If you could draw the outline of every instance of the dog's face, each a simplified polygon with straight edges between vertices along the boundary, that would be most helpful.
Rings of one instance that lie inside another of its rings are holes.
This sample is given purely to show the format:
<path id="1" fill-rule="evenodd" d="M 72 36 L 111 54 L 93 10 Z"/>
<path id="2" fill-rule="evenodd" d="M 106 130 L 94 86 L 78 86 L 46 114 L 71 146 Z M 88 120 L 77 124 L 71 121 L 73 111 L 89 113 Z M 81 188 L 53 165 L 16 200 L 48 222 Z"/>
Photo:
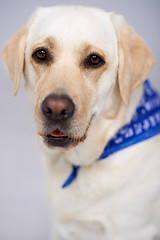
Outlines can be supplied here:
<path id="1" fill-rule="evenodd" d="M 101 19 L 97 18 L 96 14 L 91 11 L 88 17 L 88 11 L 78 11 L 72 7 L 69 12 L 66 8 L 53 8 L 40 11 L 31 27 L 28 36 L 25 57 L 25 75 L 27 79 L 26 84 L 26 89 L 33 95 L 35 107 L 35 116 L 38 133 L 44 138 L 44 142 L 51 146 L 57 146 L 66 147 L 76 145 L 80 142 L 85 140 L 89 128 L 92 120 L 99 110 L 101 94 L 106 97 L 111 88 L 116 77 L 116 71 L 118 63 L 117 46 L 116 35 L 111 21 L 106 16 L 106 23 L 102 23 Z M 104 31 L 104 24 L 106 27 Z"/>
<path id="2" fill-rule="evenodd" d="M 128 104 L 130 94 L 140 83 L 144 81 L 150 70 L 154 62 L 153 58 L 150 52 L 143 42 L 122 18 L 113 14 L 109 14 L 99 9 L 80 7 L 62 7 L 43 8 L 39 9 L 33 16 L 25 27 L 18 32 L 4 48 L 3 57 L 6 63 L 7 68 L 12 78 L 15 82 L 14 92 L 16 93 L 18 89 L 20 80 L 20 76 L 23 68 L 26 81 L 25 88 L 33 103 L 35 120 L 37 132 L 43 139 L 44 144 L 50 147 L 59 147 L 66 148 L 75 146 L 86 139 L 88 130 L 93 124 L 94 119 L 101 117 L 105 113 L 105 118 L 114 117 L 120 104 Z M 7 58 L 10 53 L 11 55 L 9 61 Z"/>

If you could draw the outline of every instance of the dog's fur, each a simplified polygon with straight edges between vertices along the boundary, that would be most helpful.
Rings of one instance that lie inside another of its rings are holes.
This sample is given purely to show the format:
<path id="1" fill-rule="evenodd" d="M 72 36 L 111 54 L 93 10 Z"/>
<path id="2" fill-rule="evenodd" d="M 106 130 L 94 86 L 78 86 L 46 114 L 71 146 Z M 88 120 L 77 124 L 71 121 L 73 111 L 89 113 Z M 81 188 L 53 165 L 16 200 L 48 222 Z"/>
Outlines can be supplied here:
<path id="1" fill-rule="evenodd" d="M 2 55 L 7 69 L 14 82 L 14 96 L 19 88 L 22 70 L 25 77 L 25 89 L 33 104 L 37 139 L 44 154 L 47 177 L 47 190 L 53 213 L 54 224 L 53 235 L 53 240 L 151 240 L 160 238 L 160 135 L 114 154 L 103 161 L 96 161 L 102 152 L 109 139 L 124 125 L 129 122 L 142 95 L 142 84 L 148 75 L 155 62 L 152 54 L 144 42 L 128 24 L 123 17 L 94 8 L 75 6 L 57 6 L 55 7 L 41 8 L 36 11 L 25 26 L 17 32 L 4 48 Z M 70 97 L 76 105 L 76 110 L 68 125 L 63 130 L 65 134 L 77 140 L 76 144 L 66 148 L 54 147 L 48 147 L 43 138 L 49 132 L 49 127 L 45 125 L 44 117 L 40 107 L 43 99 L 51 93 L 64 94 Z M 46 64 L 37 63 L 33 57 L 35 49 L 44 47 L 49 50 L 53 60 Z M 96 69 L 85 66 L 84 61 L 90 53 L 97 54 L 103 58 L 105 63 Z M 78 176 L 72 184 L 64 189 L 60 188 L 71 172 L 72 163 L 81 166 Z"/>

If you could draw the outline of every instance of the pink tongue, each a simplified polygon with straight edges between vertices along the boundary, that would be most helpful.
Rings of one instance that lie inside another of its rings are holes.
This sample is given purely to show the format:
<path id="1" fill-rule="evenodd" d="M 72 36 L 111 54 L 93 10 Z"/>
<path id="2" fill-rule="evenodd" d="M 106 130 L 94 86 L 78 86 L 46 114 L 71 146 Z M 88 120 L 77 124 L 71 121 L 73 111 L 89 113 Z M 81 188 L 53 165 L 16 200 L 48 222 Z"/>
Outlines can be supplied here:
<path id="1" fill-rule="evenodd" d="M 56 130 L 50 133 L 50 135 L 54 137 L 65 137 L 66 135 L 58 130 Z"/>

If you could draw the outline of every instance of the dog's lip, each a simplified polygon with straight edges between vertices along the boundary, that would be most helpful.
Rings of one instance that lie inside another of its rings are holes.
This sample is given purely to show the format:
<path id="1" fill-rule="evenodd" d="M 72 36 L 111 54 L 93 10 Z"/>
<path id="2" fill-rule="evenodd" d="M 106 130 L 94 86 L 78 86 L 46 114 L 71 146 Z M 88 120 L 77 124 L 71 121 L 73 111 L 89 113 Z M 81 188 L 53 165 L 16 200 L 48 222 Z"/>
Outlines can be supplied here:
<path id="1" fill-rule="evenodd" d="M 54 131 L 44 137 L 44 141 L 48 146 L 52 147 L 56 147 L 67 148 L 73 141 L 73 140 L 63 133 L 57 130 L 55 131 Z"/>
<path id="2" fill-rule="evenodd" d="M 39 135 L 44 138 L 44 137 L 49 136 L 55 138 L 53 137 L 57 138 L 64 137 L 68 137 L 67 134 L 66 134 L 60 130 L 58 129 L 45 133 L 42 133 L 38 132 L 38 136 Z"/>
<path id="3" fill-rule="evenodd" d="M 71 136 L 69 133 L 69 135 L 57 128 L 56 130 L 50 131 L 52 132 L 41 134 L 43 133 L 38 132 L 38 136 L 39 135 L 44 139 L 44 143 L 48 145 L 49 146 L 61 147 L 76 146 L 81 142 L 84 142 L 87 137 L 87 133 L 93 119 L 95 115 L 96 114 L 93 114 L 90 120 L 85 132 L 83 136 L 79 137 Z"/>
<path id="4" fill-rule="evenodd" d="M 67 135 L 59 130 L 60 129 L 55 129 L 57 130 L 50 132 L 52 133 L 47 134 L 47 135 L 57 138 L 67 137 Z"/>
<path id="5" fill-rule="evenodd" d="M 65 148 L 69 146 L 74 146 L 78 145 L 79 142 L 82 142 L 86 139 L 86 135 L 83 136 L 78 138 L 78 137 L 76 138 L 72 136 L 70 136 L 61 131 L 62 130 L 57 129 L 49 133 L 45 134 L 38 133 L 42 138 L 43 136 L 44 141 L 48 146 L 59 147 Z"/>

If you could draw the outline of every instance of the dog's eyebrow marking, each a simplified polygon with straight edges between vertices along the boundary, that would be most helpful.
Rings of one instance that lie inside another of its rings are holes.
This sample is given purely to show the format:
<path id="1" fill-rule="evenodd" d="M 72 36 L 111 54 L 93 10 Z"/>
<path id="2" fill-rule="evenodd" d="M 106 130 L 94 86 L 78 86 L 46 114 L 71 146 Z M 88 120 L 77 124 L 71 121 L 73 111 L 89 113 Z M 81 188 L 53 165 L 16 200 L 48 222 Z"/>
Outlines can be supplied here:
<path id="1" fill-rule="evenodd" d="M 105 55 L 103 51 L 100 47 L 98 47 L 95 45 L 90 44 L 86 42 L 86 43 L 81 44 L 80 47 L 80 55 L 81 53 L 82 57 L 85 57 L 91 53 L 95 53 L 99 54 L 105 61 Z"/>
<path id="2" fill-rule="evenodd" d="M 45 40 L 45 42 L 50 48 L 55 49 L 57 47 L 57 43 L 55 38 L 52 36 L 47 37 Z"/>
<path id="3" fill-rule="evenodd" d="M 46 38 L 42 41 L 43 40 L 39 41 L 37 40 L 35 44 L 33 44 L 31 48 L 32 52 L 36 49 L 40 48 L 41 47 L 47 48 L 51 51 L 53 51 L 57 46 L 57 42 L 55 38 L 51 36 L 50 36 Z"/>

